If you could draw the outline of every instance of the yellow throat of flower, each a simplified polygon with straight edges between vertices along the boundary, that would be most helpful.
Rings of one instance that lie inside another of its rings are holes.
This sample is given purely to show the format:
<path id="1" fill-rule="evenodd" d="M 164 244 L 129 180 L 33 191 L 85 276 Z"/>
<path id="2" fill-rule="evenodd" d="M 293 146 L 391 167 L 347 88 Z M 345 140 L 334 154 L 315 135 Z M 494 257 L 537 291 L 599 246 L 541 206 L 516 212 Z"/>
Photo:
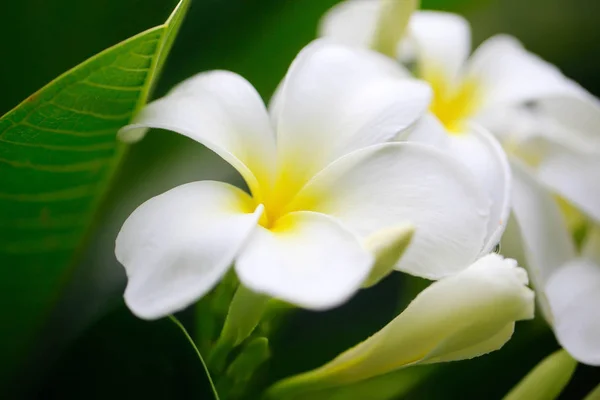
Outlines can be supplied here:
<path id="1" fill-rule="evenodd" d="M 430 107 L 430 111 L 435 114 L 445 127 L 452 134 L 460 134 L 464 132 L 466 120 L 473 115 L 479 105 L 478 96 L 478 86 L 475 81 L 466 79 L 457 86 L 453 86 L 442 74 L 427 74 L 424 78 L 431 85 L 433 92 L 433 99 Z"/>

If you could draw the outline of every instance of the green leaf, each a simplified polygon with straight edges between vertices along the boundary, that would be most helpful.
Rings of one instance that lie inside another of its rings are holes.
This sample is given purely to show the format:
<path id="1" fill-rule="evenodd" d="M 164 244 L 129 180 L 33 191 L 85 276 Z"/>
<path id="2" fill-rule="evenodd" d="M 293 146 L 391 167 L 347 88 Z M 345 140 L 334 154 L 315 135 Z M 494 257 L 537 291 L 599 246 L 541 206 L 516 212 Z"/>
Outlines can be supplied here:
<path id="1" fill-rule="evenodd" d="M 596 400 L 600 399 L 600 384 L 594 388 L 583 400 Z"/>
<path id="2" fill-rule="evenodd" d="M 29 391 L 22 398 L 106 400 L 111 398 L 150 399 L 192 399 L 219 400 L 202 359 L 182 324 L 174 318 L 166 318 L 155 321 L 143 321 L 132 315 L 122 302 L 119 307 L 91 326 L 62 356 L 48 371 L 48 375 L 42 385 L 34 388 L 28 387 Z"/>
<path id="3" fill-rule="evenodd" d="M 0 119 L 0 266 L 3 270 L 0 289 L 13 303 L 2 311 L 6 321 L 0 346 L 0 388 L 9 379 L 24 351 L 55 299 L 81 249 L 98 207 L 125 152 L 125 146 L 117 142 L 116 133 L 147 100 L 156 81 L 189 4 L 189 0 L 182 0 L 165 24 L 152 28 L 100 53 L 59 77 L 32 95 Z"/>
<path id="4" fill-rule="evenodd" d="M 208 359 L 209 364 L 212 370 L 221 371 L 225 364 L 229 352 L 244 341 L 254 330 L 260 321 L 269 301 L 269 297 L 252 291 L 244 286 L 240 284 L 237 289 L 231 301 L 224 324 L 223 328 L 216 344 L 212 350 Z"/>
<path id="5" fill-rule="evenodd" d="M 541 361 L 538 365 L 517 384 L 503 400 L 526 400 L 530 399 L 545 400 L 553 400 L 557 398 L 569 382 L 577 366 L 577 361 L 572 358 L 565 350 L 562 349 L 555 352 Z"/>
<path id="6" fill-rule="evenodd" d="M 240 398 L 247 394 L 249 384 L 256 371 L 270 356 L 269 340 L 265 337 L 256 337 L 248 342 L 229 366 L 224 374 L 218 377 L 217 384 L 218 391 L 226 398 Z"/>

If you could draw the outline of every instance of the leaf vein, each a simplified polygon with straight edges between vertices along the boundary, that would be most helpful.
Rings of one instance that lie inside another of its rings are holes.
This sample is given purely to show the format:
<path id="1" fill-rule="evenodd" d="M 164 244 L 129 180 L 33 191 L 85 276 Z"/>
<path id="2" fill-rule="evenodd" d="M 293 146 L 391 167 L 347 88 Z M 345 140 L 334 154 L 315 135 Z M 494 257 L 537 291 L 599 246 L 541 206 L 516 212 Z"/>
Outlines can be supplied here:
<path id="1" fill-rule="evenodd" d="M 4 193 L 0 192 L 0 199 L 18 202 L 29 202 L 38 203 L 42 202 L 65 201 L 83 198 L 95 194 L 96 190 L 96 185 L 82 185 L 84 186 L 74 187 L 66 189 L 49 192 L 37 193 L 26 193 L 20 194 Z"/>
<path id="2" fill-rule="evenodd" d="M 24 142 L 19 142 L 3 139 L 5 138 L 0 137 L 0 142 L 5 143 L 12 145 L 28 147 L 37 148 L 53 151 L 62 151 L 85 152 L 92 152 L 106 150 L 111 150 L 115 148 L 115 142 L 95 144 L 87 146 L 53 145 L 49 145 L 40 143 Z"/>
<path id="3" fill-rule="evenodd" d="M 113 114 L 115 115 L 97 113 L 89 111 L 79 110 L 61 105 L 52 101 L 50 101 L 46 104 L 50 104 L 56 107 L 66 111 L 72 112 L 76 114 L 91 116 L 99 119 L 110 120 L 120 120 L 129 117 L 133 113 L 128 112 L 121 114 Z"/>
<path id="4" fill-rule="evenodd" d="M 39 171 L 58 173 L 71 172 L 78 172 L 94 170 L 98 170 L 104 167 L 111 162 L 111 158 L 100 159 L 78 163 L 54 165 L 45 165 L 32 163 L 28 160 L 24 162 L 17 161 L 0 158 L 0 164 L 5 164 L 15 168 L 22 168 L 31 169 Z"/>
<path id="5" fill-rule="evenodd" d="M 101 84 L 96 82 L 90 81 L 86 79 L 86 80 L 79 81 L 84 84 L 92 87 L 96 87 L 104 89 L 119 91 L 141 91 L 141 87 L 119 86 L 115 85 Z"/>

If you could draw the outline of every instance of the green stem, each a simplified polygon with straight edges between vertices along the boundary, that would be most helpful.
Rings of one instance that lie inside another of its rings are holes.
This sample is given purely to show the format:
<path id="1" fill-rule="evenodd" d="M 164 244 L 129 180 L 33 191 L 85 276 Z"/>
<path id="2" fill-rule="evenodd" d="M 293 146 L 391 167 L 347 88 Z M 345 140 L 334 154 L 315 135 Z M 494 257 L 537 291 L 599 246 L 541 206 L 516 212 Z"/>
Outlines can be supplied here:
<path id="1" fill-rule="evenodd" d="M 219 396 L 216 389 L 206 364 L 201 354 L 196 345 L 190 336 L 185 328 L 178 319 L 171 315 L 169 317 L 180 329 L 183 333 L 194 349 L 203 366 L 212 390 L 215 400 L 220 400 Z"/>

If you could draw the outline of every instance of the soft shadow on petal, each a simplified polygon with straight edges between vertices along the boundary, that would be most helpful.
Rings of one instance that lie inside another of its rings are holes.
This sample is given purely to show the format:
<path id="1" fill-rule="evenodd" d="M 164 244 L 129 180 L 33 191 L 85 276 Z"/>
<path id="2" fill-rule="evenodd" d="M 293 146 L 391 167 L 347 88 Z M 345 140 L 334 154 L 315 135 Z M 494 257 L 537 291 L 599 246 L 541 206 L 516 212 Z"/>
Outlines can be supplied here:
<path id="1" fill-rule="evenodd" d="M 283 175 L 294 175 L 294 181 L 302 183 L 336 159 L 354 150 L 392 139 L 397 133 L 410 126 L 426 112 L 431 98 L 431 90 L 425 83 L 405 78 L 404 72 L 395 61 L 379 54 L 365 49 L 355 49 L 335 44 L 325 38 L 313 42 L 303 49 L 293 63 L 278 94 L 276 111 L 278 150 Z"/>
<path id="2" fill-rule="evenodd" d="M 598 223 L 600 223 L 600 187 L 598 183 L 600 176 L 600 152 L 577 151 L 554 141 L 538 138 L 534 144 L 538 149 L 543 149 L 537 164 L 533 166 L 538 178 L 556 193 L 562 196 Z"/>
<path id="3" fill-rule="evenodd" d="M 232 264 L 234 259 L 256 226 L 262 211 L 262 205 L 254 210 L 254 202 L 244 191 L 227 184 L 209 181 L 185 184 L 147 201 L 135 210 L 125 222 L 116 240 L 116 257 L 125 268 L 128 278 L 128 283 L 125 293 L 125 301 L 134 314 L 144 319 L 156 319 L 180 310 L 191 304 L 210 290 L 221 278 Z"/>
<path id="4" fill-rule="evenodd" d="M 511 204 L 510 199 L 512 187 L 512 176 L 506 154 L 496 139 L 485 129 L 472 123 L 467 133 L 450 136 L 449 141 L 448 151 L 468 168 L 474 175 L 478 182 L 487 192 L 491 201 L 490 219 L 488 223 L 488 233 L 482 254 L 488 254 L 498 243 L 507 225 Z"/>
<path id="5" fill-rule="evenodd" d="M 520 231 L 523 242 L 523 247 L 528 269 L 534 283 L 538 287 L 543 287 L 548 278 L 558 267 L 575 258 L 575 246 L 559 208 L 550 191 L 539 182 L 528 168 L 516 160 L 511 160 L 511 168 L 513 175 L 512 212 Z"/>
<path id="6" fill-rule="evenodd" d="M 364 237 L 389 226 L 410 223 L 416 228 L 411 244 L 396 267 L 401 270 L 422 277 L 437 279 L 457 272 L 467 267 L 480 254 L 486 238 L 490 205 L 488 197 L 472 175 L 459 161 L 430 146 L 413 143 L 389 143 L 358 150 L 336 161 L 310 181 L 290 206 L 290 210 L 310 210 L 331 215 Z"/>
<path id="7" fill-rule="evenodd" d="M 517 160 L 511 160 L 511 168 L 513 176 L 512 205 L 512 211 L 511 218 L 515 223 L 511 228 L 513 236 L 516 232 L 522 243 L 512 243 L 510 248 L 521 253 L 524 260 L 534 286 L 538 291 L 538 301 L 546 319 L 551 325 L 553 319 L 551 310 L 544 289 L 549 278 L 552 274 L 576 256 L 575 245 L 556 201 L 548 189 L 542 185 L 524 165 Z"/>
<path id="8" fill-rule="evenodd" d="M 121 129 L 119 133 L 122 138 L 140 138 L 140 132 L 152 128 L 165 129 L 179 133 L 199 142 L 212 150 L 236 168 L 244 178 L 255 196 L 260 196 L 260 187 L 265 188 L 272 184 L 275 168 L 276 147 L 274 135 L 264 103 L 252 85 L 239 75 L 225 71 L 213 71 L 196 75 L 176 86 L 167 96 L 152 102 L 142 109 L 131 124 Z"/>
<path id="9" fill-rule="evenodd" d="M 543 98 L 536 102 L 533 110 L 536 115 L 545 122 L 539 129 L 539 134 L 561 142 L 575 149 L 586 152 L 594 152 L 600 155 L 600 101 L 580 87 L 580 90 L 574 90 L 572 95 L 560 95 Z"/>
<path id="10" fill-rule="evenodd" d="M 363 248 L 357 237 L 332 217 L 318 213 L 301 211 L 288 214 L 278 220 L 270 230 L 260 227 L 253 233 L 247 245 L 238 257 L 235 268 L 242 283 L 254 291 L 266 294 L 305 308 L 321 310 L 338 306 L 352 296 L 359 288 L 368 275 L 373 264 L 373 256 Z"/>
<path id="11" fill-rule="evenodd" d="M 491 206 L 486 242 L 480 254 L 486 254 L 493 250 L 500 240 L 506 226 L 510 212 L 510 198 L 512 181 L 509 163 L 505 153 L 500 144 L 488 131 L 474 123 L 470 124 L 466 132 L 459 134 L 449 134 L 443 126 L 435 116 L 428 114 L 422 118 L 412 127 L 408 131 L 404 138 L 398 138 L 406 141 L 427 144 L 447 153 L 466 166 L 474 176 L 481 187 L 485 189 L 489 197 Z"/>
<path id="12" fill-rule="evenodd" d="M 431 113 L 427 113 L 406 130 L 396 137 L 396 140 L 420 143 L 431 145 L 437 148 L 444 150 L 448 148 L 450 138 L 447 130 L 446 129 L 435 115 Z"/>

